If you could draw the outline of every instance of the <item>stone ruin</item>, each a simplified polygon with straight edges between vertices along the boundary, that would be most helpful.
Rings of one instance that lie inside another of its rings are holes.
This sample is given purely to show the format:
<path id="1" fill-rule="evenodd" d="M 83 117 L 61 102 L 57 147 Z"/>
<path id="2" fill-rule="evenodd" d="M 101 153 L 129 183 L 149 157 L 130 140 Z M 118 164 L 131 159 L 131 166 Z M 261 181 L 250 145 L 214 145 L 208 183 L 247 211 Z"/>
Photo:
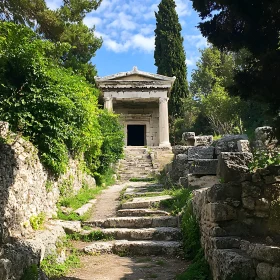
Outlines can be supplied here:
<path id="1" fill-rule="evenodd" d="M 280 166 L 270 166 L 264 169 L 259 169 L 253 173 L 249 170 L 248 165 L 253 158 L 247 135 L 227 135 L 216 141 L 210 136 L 197 136 L 193 133 L 183 133 L 183 139 L 187 146 L 177 146 L 172 149 L 175 155 L 174 162 L 166 168 L 167 175 L 175 182 L 193 190 L 192 206 L 200 227 L 201 237 L 201 243 L 215 280 L 239 279 L 280 280 Z M 271 136 L 272 128 L 265 127 L 256 129 L 256 139 L 252 146 L 260 149 L 266 149 L 275 139 Z"/>

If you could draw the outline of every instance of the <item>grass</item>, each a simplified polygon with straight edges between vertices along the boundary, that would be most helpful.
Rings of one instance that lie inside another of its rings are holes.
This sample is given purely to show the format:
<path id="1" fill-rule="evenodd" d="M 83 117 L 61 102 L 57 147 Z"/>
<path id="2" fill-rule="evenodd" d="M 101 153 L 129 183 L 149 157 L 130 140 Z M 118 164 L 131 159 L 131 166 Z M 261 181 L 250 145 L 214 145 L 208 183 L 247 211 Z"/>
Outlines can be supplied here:
<path id="1" fill-rule="evenodd" d="M 41 268 L 46 274 L 49 278 L 56 277 L 60 277 L 66 275 L 68 271 L 72 268 L 75 268 L 80 267 L 80 261 L 79 256 L 75 253 L 71 253 L 66 259 L 64 263 L 57 262 L 57 255 L 55 254 L 50 255 L 45 258 L 41 263 Z"/>
<path id="2" fill-rule="evenodd" d="M 59 202 L 57 206 L 58 206 L 58 210 L 57 215 L 59 219 L 64 220 L 76 221 L 75 220 L 83 221 L 87 220 L 90 216 L 90 212 L 87 213 L 81 216 L 73 212 L 74 211 L 90 201 L 90 200 L 95 198 L 104 188 L 99 186 L 94 188 L 90 188 L 86 185 L 84 185 L 76 195 L 71 195 L 66 197 L 62 197 Z M 63 213 L 61 206 L 66 207 L 73 209 L 70 213 Z"/>
<path id="3" fill-rule="evenodd" d="M 205 259 L 203 250 L 200 243 L 200 231 L 198 223 L 193 213 L 191 205 L 191 200 L 188 200 L 187 204 L 183 211 L 181 227 L 182 231 L 183 239 L 183 247 L 184 253 L 186 258 L 192 260 L 191 264 L 186 271 L 176 277 L 176 280 L 212 280 L 211 273 L 208 263 Z"/>
<path id="4" fill-rule="evenodd" d="M 114 238 L 112 236 L 104 233 L 100 230 L 94 230 L 89 233 L 84 235 L 85 234 L 76 233 L 70 234 L 68 235 L 68 239 L 73 240 L 79 240 L 84 242 L 99 241 L 104 240 L 102 241 L 111 240 Z"/>
<path id="5" fill-rule="evenodd" d="M 172 199 L 166 200 L 161 201 L 159 206 L 164 209 L 170 212 L 172 216 L 173 215 L 178 215 L 182 210 L 185 206 L 188 200 L 190 200 L 192 194 L 190 190 L 183 188 L 171 188 L 173 189 L 166 190 L 161 193 L 164 195 L 169 195 L 173 197 Z"/>
<path id="6" fill-rule="evenodd" d="M 149 178 L 132 178 L 128 181 L 133 182 L 155 182 L 156 180 L 156 179 L 152 177 L 147 177 Z"/>

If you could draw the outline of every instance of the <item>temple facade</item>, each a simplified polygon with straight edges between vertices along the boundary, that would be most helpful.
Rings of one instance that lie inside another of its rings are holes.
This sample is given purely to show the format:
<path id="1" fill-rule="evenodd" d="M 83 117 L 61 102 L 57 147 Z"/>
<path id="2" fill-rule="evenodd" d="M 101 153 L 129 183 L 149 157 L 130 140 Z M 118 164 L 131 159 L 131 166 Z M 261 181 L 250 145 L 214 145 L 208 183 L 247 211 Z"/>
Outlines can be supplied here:
<path id="1" fill-rule="evenodd" d="M 120 116 L 121 121 L 124 127 L 125 135 L 125 140 L 126 146 L 149 146 L 170 147 L 169 136 L 168 109 L 168 96 L 176 77 L 170 77 L 139 71 L 135 66 L 132 71 L 118 73 L 113 75 L 102 77 L 95 77 L 96 82 L 103 94 L 104 102 L 104 108 L 113 111 Z"/>

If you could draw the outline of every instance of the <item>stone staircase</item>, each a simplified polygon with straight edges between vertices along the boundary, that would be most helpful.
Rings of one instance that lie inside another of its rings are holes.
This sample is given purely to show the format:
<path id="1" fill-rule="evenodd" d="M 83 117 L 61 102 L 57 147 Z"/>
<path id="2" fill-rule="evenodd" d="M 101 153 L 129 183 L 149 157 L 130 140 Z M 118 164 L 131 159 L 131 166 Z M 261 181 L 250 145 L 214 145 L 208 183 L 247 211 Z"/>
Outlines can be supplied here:
<path id="1" fill-rule="evenodd" d="M 124 155 L 125 155 L 124 159 L 120 160 L 118 168 L 118 175 L 121 181 L 126 181 L 132 178 L 146 178 L 154 172 L 151 156 L 149 154 L 148 149 L 143 147 L 126 147 L 124 150 Z"/>
<path id="2" fill-rule="evenodd" d="M 97 220 L 90 222 L 84 222 L 84 224 L 95 229 L 100 229 L 105 235 L 113 238 L 115 240 L 93 242 L 82 248 L 83 252 L 91 254 L 108 253 L 112 253 L 120 255 L 132 255 L 136 256 L 151 255 L 177 256 L 181 254 L 181 241 L 180 243 L 181 233 L 179 227 L 179 220 L 177 216 L 172 216 L 166 211 L 159 209 L 159 203 L 162 201 L 172 199 L 172 196 L 160 195 L 160 191 L 162 191 L 162 186 L 158 184 L 154 184 L 142 182 L 131 182 L 123 195 L 126 200 L 117 212 L 117 217 L 108 218 L 103 220 Z"/>

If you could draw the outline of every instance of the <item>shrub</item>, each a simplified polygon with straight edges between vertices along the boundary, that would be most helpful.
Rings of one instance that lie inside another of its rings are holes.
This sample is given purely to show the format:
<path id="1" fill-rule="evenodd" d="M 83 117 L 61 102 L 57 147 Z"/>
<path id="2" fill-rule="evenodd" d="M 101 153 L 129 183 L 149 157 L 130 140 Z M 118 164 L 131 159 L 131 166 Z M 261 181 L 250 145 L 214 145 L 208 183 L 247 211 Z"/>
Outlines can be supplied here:
<path id="1" fill-rule="evenodd" d="M 31 227 L 35 230 L 43 229 L 42 228 L 45 221 L 46 217 L 45 213 L 42 212 L 36 216 L 32 216 L 30 217 L 30 221 Z"/>

